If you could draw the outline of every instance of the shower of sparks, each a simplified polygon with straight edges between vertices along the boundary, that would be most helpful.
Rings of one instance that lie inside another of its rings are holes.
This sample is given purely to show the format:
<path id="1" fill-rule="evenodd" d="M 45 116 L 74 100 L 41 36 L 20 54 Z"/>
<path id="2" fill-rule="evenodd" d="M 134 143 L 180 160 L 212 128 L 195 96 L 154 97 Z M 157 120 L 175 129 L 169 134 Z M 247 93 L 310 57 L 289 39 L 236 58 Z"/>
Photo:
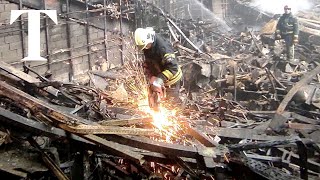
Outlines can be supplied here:
<path id="1" fill-rule="evenodd" d="M 135 98 L 135 102 L 138 107 L 138 109 L 152 116 L 153 118 L 153 123 L 154 127 L 160 130 L 161 134 L 164 135 L 167 142 L 170 142 L 172 138 L 178 138 L 177 131 L 181 130 L 181 126 L 178 122 L 178 118 L 176 116 L 176 110 L 168 109 L 164 107 L 160 107 L 160 111 L 153 111 L 148 105 L 148 81 L 146 76 L 144 72 L 143 64 L 143 60 L 136 55 L 131 53 L 131 58 L 126 57 L 128 60 L 125 66 L 125 71 L 128 76 L 126 83 L 127 88 L 132 94 Z"/>

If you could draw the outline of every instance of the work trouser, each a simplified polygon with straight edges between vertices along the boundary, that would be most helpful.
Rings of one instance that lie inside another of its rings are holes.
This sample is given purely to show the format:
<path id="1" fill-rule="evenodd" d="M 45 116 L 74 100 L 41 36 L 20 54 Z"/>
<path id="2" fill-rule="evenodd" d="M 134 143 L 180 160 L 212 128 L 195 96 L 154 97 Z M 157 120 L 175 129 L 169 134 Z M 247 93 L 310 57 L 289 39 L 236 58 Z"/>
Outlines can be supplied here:
<path id="1" fill-rule="evenodd" d="M 180 97 L 180 90 L 181 84 L 181 80 L 178 81 L 178 82 L 170 86 L 165 86 L 166 90 L 166 100 L 167 100 L 173 103 L 173 104 L 177 104 L 181 103 L 181 101 L 179 97 Z"/>
<path id="2" fill-rule="evenodd" d="M 283 35 L 284 41 L 285 39 L 286 50 L 287 60 L 289 61 L 294 59 L 294 47 L 293 38 L 293 34 L 285 34 L 287 35 Z"/>

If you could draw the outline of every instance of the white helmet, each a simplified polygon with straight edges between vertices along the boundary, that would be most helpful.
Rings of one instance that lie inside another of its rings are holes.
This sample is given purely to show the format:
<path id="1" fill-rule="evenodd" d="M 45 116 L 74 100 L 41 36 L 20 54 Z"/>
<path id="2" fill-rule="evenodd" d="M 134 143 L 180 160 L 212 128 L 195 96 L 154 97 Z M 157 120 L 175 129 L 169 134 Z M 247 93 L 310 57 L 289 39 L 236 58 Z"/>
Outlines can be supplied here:
<path id="1" fill-rule="evenodd" d="M 149 43 L 153 43 L 155 38 L 155 32 L 152 27 L 148 27 L 146 28 L 140 28 L 136 29 L 134 34 L 135 42 L 138 47 L 139 50 L 142 50 L 146 48 L 146 47 Z"/>

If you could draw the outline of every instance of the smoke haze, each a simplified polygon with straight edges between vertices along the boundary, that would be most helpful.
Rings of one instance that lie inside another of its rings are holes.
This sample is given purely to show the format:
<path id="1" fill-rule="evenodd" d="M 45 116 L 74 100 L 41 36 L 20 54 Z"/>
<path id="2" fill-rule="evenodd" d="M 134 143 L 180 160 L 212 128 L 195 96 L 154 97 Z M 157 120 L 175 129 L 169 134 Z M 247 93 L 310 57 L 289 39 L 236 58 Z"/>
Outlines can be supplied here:
<path id="1" fill-rule="evenodd" d="M 254 0 L 251 2 L 251 6 L 257 7 L 259 9 L 265 12 L 267 12 L 275 14 L 280 14 L 284 13 L 283 7 L 286 5 L 290 6 L 292 9 L 292 13 L 294 14 L 300 11 L 311 9 L 313 4 L 312 4 L 311 0 Z"/>

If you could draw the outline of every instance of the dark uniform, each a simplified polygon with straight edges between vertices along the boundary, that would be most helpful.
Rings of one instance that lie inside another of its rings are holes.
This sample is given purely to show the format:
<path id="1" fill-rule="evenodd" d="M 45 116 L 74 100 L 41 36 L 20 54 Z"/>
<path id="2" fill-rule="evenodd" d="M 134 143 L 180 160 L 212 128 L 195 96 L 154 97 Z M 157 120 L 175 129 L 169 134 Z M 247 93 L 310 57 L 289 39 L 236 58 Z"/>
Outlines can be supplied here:
<path id="1" fill-rule="evenodd" d="M 176 58 L 174 52 L 173 48 L 169 42 L 164 39 L 160 34 L 155 34 L 155 39 L 150 49 L 144 49 L 146 69 L 148 76 L 155 76 L 162 79 L 166 88 L 167 96 L 174 98 L 174 101 L 179 101 L 179 95 L 180 83 L 182 76 L 182 72 L 179 66 Z"/>
<path id="2" fill-rule="evenodd" d="M 298 39 L 299 30 L 297 18 L 292 15 L 292 13 L 286 14 L 285 12 L 280 18 L 277 24 L 276 31 L 277 29 L 276 34 L 277 32 L 279 36 L 280 34 L 280 38 L 285 40 L 287 56 L 287 60 L 293 60 L 294 52 L 294 42 L 295 38 Z"/>

